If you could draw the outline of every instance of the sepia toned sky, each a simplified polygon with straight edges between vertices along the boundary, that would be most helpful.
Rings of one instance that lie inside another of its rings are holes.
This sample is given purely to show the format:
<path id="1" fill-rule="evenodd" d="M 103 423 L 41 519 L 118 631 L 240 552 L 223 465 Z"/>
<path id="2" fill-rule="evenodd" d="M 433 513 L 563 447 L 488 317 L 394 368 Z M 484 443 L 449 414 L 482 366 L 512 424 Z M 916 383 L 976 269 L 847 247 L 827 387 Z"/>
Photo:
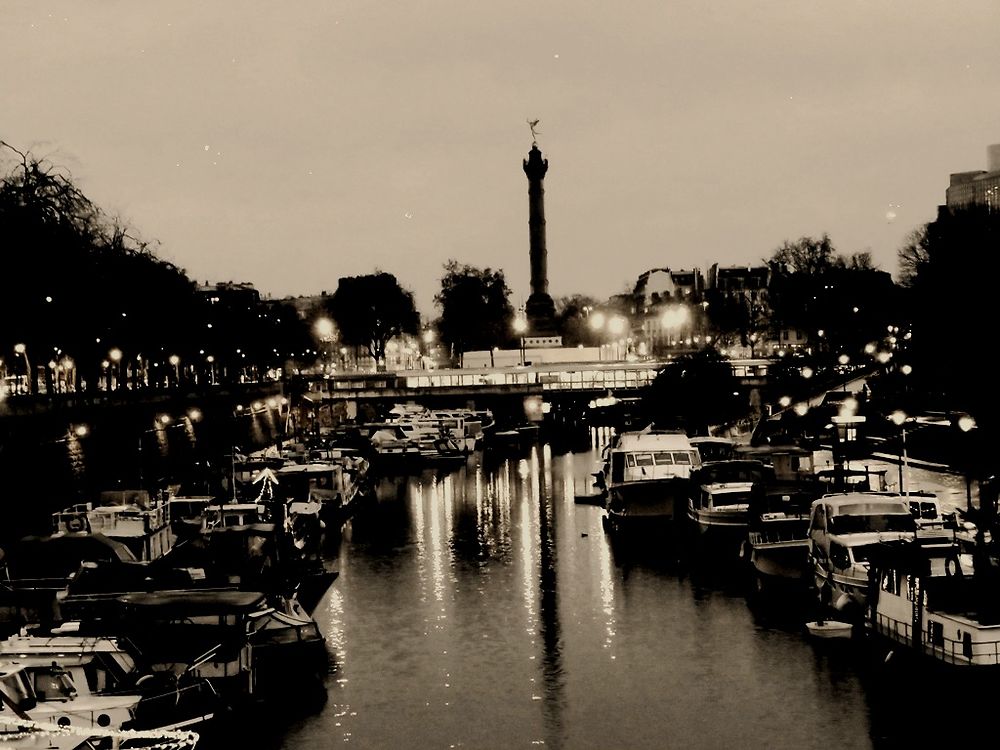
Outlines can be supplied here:
<path id="1" fill-rule="evenodd" d="M 911 230 L 934 217 L 952 172 L 986 168 L 986 146 L 1000 141 L 1000 4 L 995 0 L 796 0 L 633 0 L 625 4 L 584 0 L 465 2 L 381 0 L 302 0 L 286 3 L 101 0 L 5 0 L 0 28 L 0 138 L 68 169 L 92 201 L 124 218 L 164 256 L 201 281 L 249 281 L 272 297 L 334 291 L 339 277 L 388 270 L 415 294 L 420 311 L 430 315 L 444 264 L 450 259 L 505 271 L 516 306 L 529 295 L 527 182 L 520 165 L 532 143 L 527 119 L 540 119 L 538 143 L 551 164 L 545 186 L 550 293 L 555 297 L 578 292 L 603 298 L 626 289 L 643 270 L 760 262 L 785 240 L 828 232 L 840 253 L 870 250 L 880 268 L 896 273 L 896 251 Z"/>

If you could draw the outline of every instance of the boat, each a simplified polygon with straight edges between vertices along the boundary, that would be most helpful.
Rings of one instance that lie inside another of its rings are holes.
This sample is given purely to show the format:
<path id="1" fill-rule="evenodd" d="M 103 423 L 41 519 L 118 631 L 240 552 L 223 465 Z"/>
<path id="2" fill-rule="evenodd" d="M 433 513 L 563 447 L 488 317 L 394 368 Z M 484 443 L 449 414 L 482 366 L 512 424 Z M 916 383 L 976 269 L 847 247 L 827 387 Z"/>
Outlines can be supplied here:
<path id="1" fill-rule="evenodd" d="M 1000 673 L 1000 572 L 995 555 L 983 546 L 975 553 L 964 552 L 958 544 L 916 538 L 895 546 L 878 545 L 871 555 L 868 630 L 879 640 L 891 648 L 915 657 L 918 663 L 928 664 L 954 674 L 984 674 L 993 679 Z"/>
<path id="2" fill-rule="evenodd" d="M 423 447 L 441 438 L 450 438 L 455 444 L 460 452 L 468 454 L 482 447 L 485 434 L 481 420 L 472 410 L 433 410 L 406 405 L 398 405 L 391 410 L 390 415 L 395 417 L 391 422 L 399 427 L 406 436 Z"/>
<path id="3" fill-rule="evenodd" d="M 294 699 L 301 691 L 313 688 L 327 670 L 325 639 L 316 623 L 295 598 L 255 591 L 174 590 L 130 593 L 119 598 L 119 615 L 114 627 L 132 642 L 154 670 L 189 674 L 209 681 L 217 691 L 229 701 L 239 704 L 274 698 Z"/>
<path id="4" fill-rule="evenodd" d="M 149 491 L 138 489 L 101 491 L 98 503 L 78 503 L 52 515 L 52 533 L 97 532 L 128 546 L 138 560 L 152 560 L 162 556 L 170 549 L 175 539 L 171 525 L 169 504 L 163 497 L 150 495 Z"/>
<path id="5" fill-rule="evenodd" d="M 689 441 L 698 451 L 702 462 L 731 459 L 736 457 L 736 443 L 732 438 L 717 436 L 692 436 Z"/>
<path id="6" fill-rule="evenodd" d="M 743 549 L 743 555 L 749 565 L 753 591 L 760 594 L 775 585 L 786 584 L 805 585 L 812 581 L 812 575 L 809 566 L 809 524 L 811 504 L 816 497 L 810 488 L 795 484 L 772 484 L 751 495 L 746 543 Z"/>
<path id="7" fill-rule="evenodd" d="M 369 439 L 373 452 L 373 457 L 381 469 L 387 466 L 394 468 L 416 464 L 421 455 L 419 444 L 406 435 L 399 425 L 390 423 L 382 425 L 372 433 Z"/>
<path id="8" fill-rule="evenodd" d="M 675 520 L 683 511 L 691 470 L 700 467 L 700 456 L 684 432 L 677 430 L 659 430 L 650 425 L 643 430 L 622 432 L 605 448 L 602 470 L 595 473 L 596 485 L 605 497 L 605 514 L 602 519 L 604 529 L 610 533 L 625 531 L 661 531 L 672 528 Z"/>
<path id="9" fill-rule="evenodd" d="M 343 511 L 354 499 L 364 485 L 369 465 L 364 457 L 353 453 L 325 461 L 313 461 L 303 464 L 288 464 L 275 471 L 274 475 L 286 500 L 313 500 L 322 503 L 322 519 L 331 527 L 343 522 Z"/>
<path id="10" fill-rule="evenodd" d="M 178 738 L 211 722 L 224 706 L 211 685 L 190 675 L 180 677 L 152 673 L 136 653 L 117 638 L 83 636 L 57 631 L 40 634 L 17 634 L 0 642 L 0 702 L 19 720 L 0 725 L 0 739 L 6 747 L 39 747 L 40 734 L 35 730 L 14 734 L 19 727 L 31 730 L 54 727 L 62 731 L 49 734 L 43 747 L 73 749 L 84 745 L 85 741 L 118 732 L 136 741 L 136 734 L 166 734 Z"/>
<path id="11" fill-rule="evenodd" d="M 825 495 L 813 501 L 810 511 L 809 536 L 809 563 L 821 604 L 855 617 L 861 617 L 867 607 L 869 556 L 877 545 L 899 543 L 916 537 L 916 524 L 906 498 L 892 493 L 864 492 L 848 492 Z"/>
<path id="12" fill-rule="evenodd" d="M 731 459 L 706 462 L 691 473 L 686 515 L 698 533 L 727 538 L 739 543 L 745 539 L 749 522 L 751 497 L 762 485 L 773 477 L 773 471 L 761 461 L 753 459 Z"/>
<path id="13" fill-rule="evenodd" d="M 137 564 L 137 559 L 127 546 L 99 533 L 81 531 L 39 536 L 33 535 L 23 537 L 5 548 L 0 570 L 4 584 L 0 589 L 0 630 L 6 635 L 18 632 L 21 626 L 28 623 L 43 625 L 57 624 L 61 618 L 57 597 L 85 563 L 101 563 L 117 569 Z"/>
<path id="14" fill-rule="evenodd" d="M 824 620 L 809 621 L 805 625 L 808 633 L 811 637 L 824 640 L 831 639 L 852 638 L 855 626 L 851 623 L 837 620 L 822 619 Z"/>

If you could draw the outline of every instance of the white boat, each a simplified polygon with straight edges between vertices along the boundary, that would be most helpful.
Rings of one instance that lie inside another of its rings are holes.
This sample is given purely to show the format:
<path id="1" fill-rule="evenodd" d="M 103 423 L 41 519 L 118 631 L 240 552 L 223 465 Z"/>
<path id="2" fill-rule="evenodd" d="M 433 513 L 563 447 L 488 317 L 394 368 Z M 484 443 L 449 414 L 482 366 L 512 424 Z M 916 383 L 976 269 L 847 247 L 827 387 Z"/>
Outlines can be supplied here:
<path id="1" fill-rule="evenodd" d="M 605 495 L 605 514 L 603 521 L 605 530 L 614 532 L 629 528 L 633 530 L 656 528 L 672 524 L 683 511 L 691 472 L 701 465 L 700 456 L 684 432 L 672 430 L 657 430 L 649 426 L 645 430 L 621 432 L 605 450 L 603 468 L 595 473 L 597 485 Z"/>
<path id="2" fill-rule="evenodd" d="M 917 529 L 907 498 L 895 494 L 871 492 L 851 492 L 825 495 L 812 502 L 808 532 L 810 564 L 821 603 L 856 616 L 864 613 L 867 603 L 869 568 L 869 555 L 876 546 L 888 543 L 897 543 L 915 538 Z"/>
<path id="3" fill-rule="evenodd" d="M 951 672 L 965 674 L 987 674 L 993 679 L 1000 671 L 1000 570 L 989 554 L 964 553 L 958 545 L 915 539 L 892 548 L 879 548 L 872 554 L 870 571 L 871 597 L 868 622 L 869 631 L 890 646 Z"/>
<path id="4" fill-rule="evenodd" d="M 200 726 L 211 720 L 220 706 L 216 693 L 203 681 L 160 680 L 139 668 L 135 654 L 125 648 L 118 639 L 57 633 L 40 635 L 14 635 L 0 643 L 0 683 L 1 717 L 13 713 L 12 722 L 0 722 L 0 741 L 6 747 L 43 747 L 69 750 L 79 747 L 92 738 L 135 735 L 138 730 L 180 738 L 186 735 L 178 730 Z M 60 731 L 43 731 L 47 726 Z"/>
<path id="5" fill-rule="evenodd" d="M 447 410 L 430 410 L 419 407 L 398 405 L 389 413 L 396 416 L 392 424 L 398 425 L 406 436 L 423 447 L 442 438 L 449 438 L 454 441 L 460 451 L 464 453 L 470 453 L 482 446 L 485 435 L 481 416 L 472 410 L 467 409 Z"/>
<path id="6" fill-rule="evenodd" d="M 810 636 L 819 639 L 831 639 L 850 638 L 853 634 L 854 627 L 851 623 L 835 620 L 818 620 L 806 622 L 806 629 Z"/>

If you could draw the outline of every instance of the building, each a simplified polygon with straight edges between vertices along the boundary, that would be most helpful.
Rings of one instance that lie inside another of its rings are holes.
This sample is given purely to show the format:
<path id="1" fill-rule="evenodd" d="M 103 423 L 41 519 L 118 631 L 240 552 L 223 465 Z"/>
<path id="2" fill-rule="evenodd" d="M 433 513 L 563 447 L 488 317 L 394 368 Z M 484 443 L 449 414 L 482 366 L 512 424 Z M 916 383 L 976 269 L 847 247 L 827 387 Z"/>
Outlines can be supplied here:
<path id="1" fill-rule="evenodd" d="M 261 303 L 261 295 L 250 282 L 230 282 L 208 283 L 197 286 L 197 295 L 207 304 L 230 310 L 252 310 Z"/>
<path id="2" fill-rule="evenodd" d="M 987 147 L 987 170 L 954 173 L 950 175 L 950 184 L 946 191 L 946 208 L 953 209 L 975 206 L 986 206 L 990 210 L 1000 210 L 1000 144 L 994 144 Z"/>

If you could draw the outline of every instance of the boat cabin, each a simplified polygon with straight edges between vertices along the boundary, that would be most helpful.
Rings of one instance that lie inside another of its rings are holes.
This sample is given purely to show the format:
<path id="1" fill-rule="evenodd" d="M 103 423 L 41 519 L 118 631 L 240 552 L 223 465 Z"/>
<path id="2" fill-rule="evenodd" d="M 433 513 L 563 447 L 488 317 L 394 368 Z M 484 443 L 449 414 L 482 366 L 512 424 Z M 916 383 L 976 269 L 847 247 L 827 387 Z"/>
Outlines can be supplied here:
<path id="1" fill-rule="evenodd" d="M 172 547 L 173 539 L 168 502 L 160 498 L 152 497 L 144 490 L 116 490 L 101 492 L 98 505 L 86 503 L 77 504 L 52 515 L 52 533 L 95 532 L 125 544 L 139 560 L 148 561 L 161 557 Z"/>
<path id="2" fill-rule="evenodd" d="M 678 431 L 659 431 L 648 429 L 642 431 L 624 432 L 617 436 L 616 441 L 606 449 L 605 472 L 606 486 L 635 481 L 672 478 L 686 478 L 701 465 L 701 457 L 685 433 Z"/>

